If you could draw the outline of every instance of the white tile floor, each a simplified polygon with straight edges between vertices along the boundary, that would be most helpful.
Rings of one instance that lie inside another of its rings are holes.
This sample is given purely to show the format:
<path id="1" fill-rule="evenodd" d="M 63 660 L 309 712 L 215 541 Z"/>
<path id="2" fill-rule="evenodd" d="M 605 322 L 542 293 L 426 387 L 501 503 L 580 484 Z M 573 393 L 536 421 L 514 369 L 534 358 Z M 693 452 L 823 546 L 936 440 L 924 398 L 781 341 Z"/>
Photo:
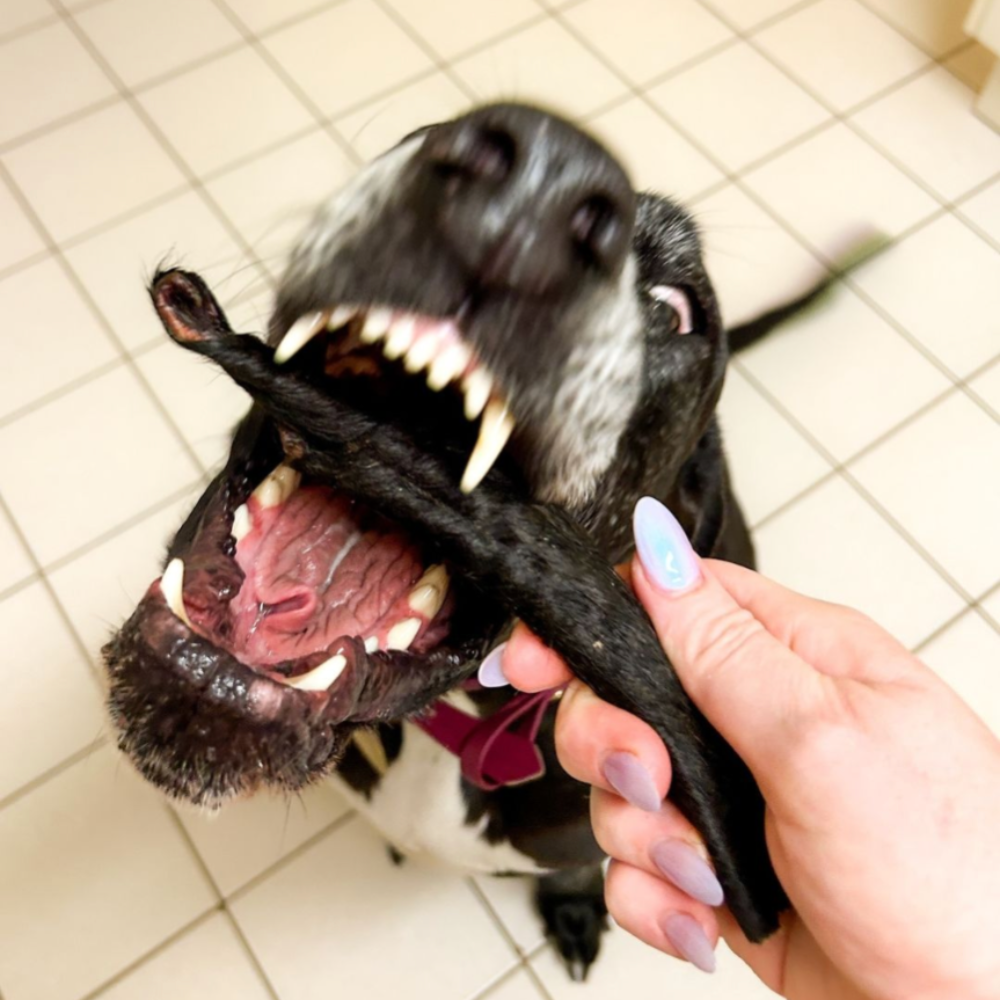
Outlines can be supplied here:
<path id="1" fill-rule="evenodd" d="M 142 281 L 163 257 L 204 271 L 243 328 L 260 328 L 284 250 L 315 201 L 401 133 L 490 95 L 534 96 L 588 121 L 629 161 L 638 184 L 679 194 L 698 214 L 727 317 L 735 321 L 802 289 L 861 241 L 878 235 L 893 241 L 881 256 L 844 278 L 821 306 L 735 362 L 721 408 L 738 486 L 757 534 L 763 569 L 803 590 L 861 606 L 925 656 L 996 727 L 1000 719 L 1000 138 L 970 113 L 983 53 L 962 38 L 962 0 L 272 0 L 4 0 L 0 5 L 0 312 L 5 320 L 0 386 L 0 616 L 6 686 L 0 709 L 0 987 L 3 1000 L 189 997 L 289 1000 L 336 996 L 514 1000 L 644 997 L 743 1000 L 767 995 L 729 955 L 713 980 L 614 934 L 589 987 L 572 988 L 541 937 L 522 882 L 460 879 L 390 866 L 378 841 L 326 787 L 289 804 L 261 798 L 212 821 L 171 811 L 115 757 L 101 711 L 95 650 L 154 575 L 160 546 L 200 488 L 245 400 L 229 383 L 165 343 L 145 300 Z"/>

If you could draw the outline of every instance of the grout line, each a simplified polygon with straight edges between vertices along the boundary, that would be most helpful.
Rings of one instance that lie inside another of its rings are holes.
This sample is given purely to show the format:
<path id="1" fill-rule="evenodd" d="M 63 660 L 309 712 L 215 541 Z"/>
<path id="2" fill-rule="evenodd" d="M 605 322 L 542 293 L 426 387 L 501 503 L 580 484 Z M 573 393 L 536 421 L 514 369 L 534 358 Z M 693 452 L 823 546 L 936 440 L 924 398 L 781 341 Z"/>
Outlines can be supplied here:
<path id="1" fill-rule="evenodd" d="M 10 597 L 14 596 L 42 579 L 40 571 L 32 570 L 29 574 L 19 579 L 2 590 L 0 590 L 0 603 Z"/>
<path id="2" fill-rule="evenodd" d="M 518 975 L 525 971 L 526 967 L 522 961 L 517 961 L 509 968 L 498 975 L 486 985 L 476 990 L 468 996 L 468 1000 L 487 1000 L 498 992 Z"/>
<path id="3" fill-rule="evenodd" d="M 890 20 L 884 13 L 865 0 L 858 1 L 872 14 L 902 36 L 912 44 L 937 62 L 941 62 L 959 52 L 966 46 L 968 39 L 957 45 L 952 49 L 946 51 L 940 56 L 935 56 L 915 35 L 911 34 L 908 28 L 904 28 Z"/>
<path id="4" fill-rule="evenodd" d="M 0 269 L 0 282 L 4 282 L 7 278 L 16 276 L 17 274 L 43 262 L 48 259 L 52 255 L 46 247 Z"/>
<path id="5" fill-rule="evenodd" d="M 252 948 L 241 926 L 227 904 L 223 903 L 223 912 L 232 930 L 238 939 L 247 957 L 272 1000 L 281 1000 L 280 996 L 258 957 Z"/>
<path id="6" fill-rule="evenodd" d="M 0 35 L 0 46 L 16 41 L 41 29 L 58 23 L 59 19 L 58 15 L 54 12 L 49 14 L 45 14 L 35 20 L 14 28 Z"/>
<path id="7" fill-rule="evenodd" d="M 506 925 L 474 877 L 470 876 L 463 880 L 480 904 L 485 910 L 490 920 L 518 958 L 523 959 L 525 954 L 512 933 Z"/>
<path id="8" fill-rule="evenodd" d="M 34 128 L 0 142 L 0 156 L 5 155 L 21 147 L 77 122 L 91 115 L 114 106 L 120 102 L 120 95 L 112 93 L 71 112 L 50 120 L 43 125 Z"/>
<path id="9" fill-rule="evenodd" d="M 36 790 L 40 787 L 89 757 L 108 743 L 108 738 L 106 734 L 99 734 L 94 740 L 71 754 L 59 762 L 18 787 L 0 799 L 0 813 L 12 806 Z"/>

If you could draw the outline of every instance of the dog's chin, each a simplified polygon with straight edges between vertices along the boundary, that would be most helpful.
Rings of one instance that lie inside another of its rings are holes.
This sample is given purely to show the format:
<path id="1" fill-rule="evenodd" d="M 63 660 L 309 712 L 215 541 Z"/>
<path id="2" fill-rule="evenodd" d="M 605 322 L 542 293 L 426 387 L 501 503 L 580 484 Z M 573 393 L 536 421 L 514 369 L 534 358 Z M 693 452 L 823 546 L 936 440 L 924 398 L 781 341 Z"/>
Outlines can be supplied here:
<path id="1" fill-rule="evenodd" d="M 135 613 L 104 650 L 111 684 L 109 704 L 121 747 L 145 777 L 173 797 L 210 809 L 266 786 L 294 792 L 334 768 L 355 728 L 418 713 L 471 672 L 503 625 L 491 602 L 461 579 L 435 551 L 433 540 L 403 529 L 333 484 L 306 479 L 294 468 L 295 444 L 259 415 L 250 417 L 237 437 L 228 466 L 207 492 L 172 547 L 164 574 L 152 583 Z M 505 442 L 506 408 L 497 388 L 447 322 L 375 309 L 314 316 L 290 331 L 281 354 L 285 362 L 382 421 L 407 426 L 419 447 L 462 449 L 470 456 L 465 475 L 468 489 L 491 468 Z M 194 300 L 185 303 L 184 323 L 208 322 Z M 414 363 L 412 349 L 422 336 L 435 339 L 422 347 L 422 365 Z M 398 349 L 402 325 L 412 350 Z"/>

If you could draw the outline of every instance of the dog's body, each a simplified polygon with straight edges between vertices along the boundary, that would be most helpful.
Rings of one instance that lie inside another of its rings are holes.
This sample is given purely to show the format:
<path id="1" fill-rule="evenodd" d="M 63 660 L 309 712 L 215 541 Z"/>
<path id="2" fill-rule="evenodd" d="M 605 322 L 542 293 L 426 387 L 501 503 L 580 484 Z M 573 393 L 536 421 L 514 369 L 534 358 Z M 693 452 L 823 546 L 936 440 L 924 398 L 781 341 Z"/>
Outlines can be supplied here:
<path id="1" fill-rule="evenodd" d="M 598 847 L 590 830 L 587 791 L 559 768 L 552 741 L 554 704 L 537 734 L 546 774 L 529 783 L 487 791 L 464 778 L 459 759 L 410 720 L 444 697 L 473 715 L 490 716 L 514 695 L 463 687 L 486 651 L 509 631 L 511 610 L 526 620 L 600 692 L 654 718 L 675 759 L 675 794 L 706 837 L 738 920 L 758 939 L 772 929 L 784 898 L 766 863 L 759 795 L 739 763 L 689 704 L 610 567 L 631 554 L 630 512 L 640 495 L 658 496 L 678 515 L 700 553 L 752 565 L 753 548 L 729 485 L 715 414 L 728 350 L 691 218 L 667 199 L 634 193 L 613 158 L 571 126 L 535 110 L 500 104 L 416 134 L 379 160 L 320 212 L 295 253 L 281 288 L 270 334 L 278 354 L 231 334 L 209 293 L 193 276 L 172 272 L 154 282 L 153 299 L 174 338 L 214 358 L 256 396 L 254 409 L 235 435 L 231 458 L 169 547 L 170 566 L 107 650 L 112 710 L 122 746 L 146 776 L 173 795 L 211 806 L 266 783 L 292 789 L 331 772 L 399 854 L 429 858 L 469 872 L 540 875 L 539 906 L 570 967 L 581 974 L 596 955 L 604 915 Z M 486 429 L 463 475 L 472 440 L 449 407 L 378 354 L 411 356 L 430 337 L 445 345 L 422 360 L 432 381 L 462 383 L 466 413 L 479 407 Z M 307 477 L 298 493 L 289 470 L 260 479 L 279 461 Z M 452 572 L 444 591 L 429 556 Z M 321 572 L 301 569 L 323 554 Z"/>

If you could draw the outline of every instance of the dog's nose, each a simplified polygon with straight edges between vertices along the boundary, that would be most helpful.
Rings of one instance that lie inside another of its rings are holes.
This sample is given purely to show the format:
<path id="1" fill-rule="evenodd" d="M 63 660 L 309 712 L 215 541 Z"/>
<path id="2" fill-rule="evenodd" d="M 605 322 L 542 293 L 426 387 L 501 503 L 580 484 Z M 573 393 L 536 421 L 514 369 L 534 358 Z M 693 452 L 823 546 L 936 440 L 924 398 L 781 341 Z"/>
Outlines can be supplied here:
<path id="1" fill-rule="evenodd" d="M 425 182 L 421 186 L 440 234 L 467 267 L 480 287 L 509 289 L 526 294 L 541 294 L 573 285 L 588 267 L 610 276 L 618 273 L 628 252 L 635 215 L 635 194 L 622 168 L 598 143 L 562 119 L 529 107 L 511 104 L 487 106 L 429 132 L 419 155 Z"/>

